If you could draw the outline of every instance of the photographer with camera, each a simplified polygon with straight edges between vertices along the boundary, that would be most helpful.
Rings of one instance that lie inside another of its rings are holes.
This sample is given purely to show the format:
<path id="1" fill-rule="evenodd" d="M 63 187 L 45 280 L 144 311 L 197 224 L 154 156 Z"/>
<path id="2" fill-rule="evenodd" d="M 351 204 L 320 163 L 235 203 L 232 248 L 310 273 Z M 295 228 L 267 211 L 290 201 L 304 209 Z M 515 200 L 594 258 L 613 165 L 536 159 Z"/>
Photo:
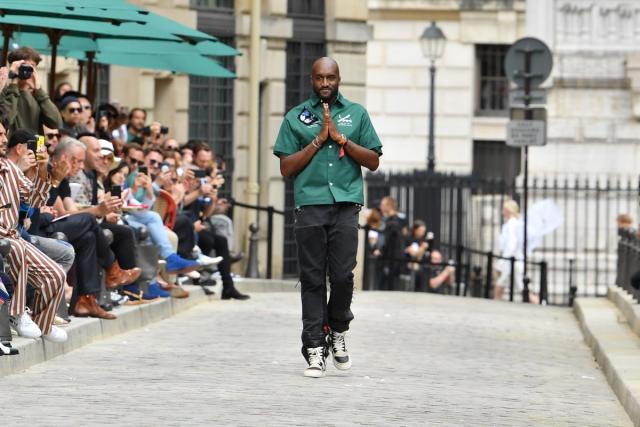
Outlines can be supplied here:
<path id="1" fill-rule="evenodd" d="M 62 127 L 62 118 L 56 106 L 42 88 L 36 68 L 42 59 L 36 50 L 26 46 L 10 51 L 8 57 L 9 67 L 0 67 L 0 80 L 2 91 L 0 95 L 0 105 L 7 111 L 9 119 L 9 134 L 18 129 L 27 129 L 37 134 L 43 134 L 43 125 L 56 129 Z M 5 88 L 4 84 L 8 79 L 10 83 Z"/>

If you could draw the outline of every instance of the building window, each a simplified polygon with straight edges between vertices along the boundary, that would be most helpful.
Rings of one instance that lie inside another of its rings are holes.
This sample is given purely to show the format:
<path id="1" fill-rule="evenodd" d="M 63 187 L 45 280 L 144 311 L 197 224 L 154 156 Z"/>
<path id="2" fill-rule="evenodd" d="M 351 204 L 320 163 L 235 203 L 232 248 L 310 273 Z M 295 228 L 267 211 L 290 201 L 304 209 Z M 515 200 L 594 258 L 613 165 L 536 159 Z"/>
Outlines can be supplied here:
<path id="1" fill-rule="evenodd" d="M 196 76 L 189 76 L 189 138 L 206 141 L 225 162 L 225 175 L 226 181 L 220 192 L 220 197 L 230 197 L 232 189 L 232 176 L 234 168 L 233 145 L 233 122 L 234 106 L 233 102 L 234 94 L 234 79 L 200 77 Z M 234 71 L 234 57 L 219 57 L 218 59 L 223 67 Z M 233 38 L 219 38 L 222 43 L 233 45 Z"/>
<path id="2" fill-rule="evenodd" d="M 521 152 L 520 148 L 507 146 L 504 141 L 473 141 L 473 176 L 485 179 L 499 179 L 503 180 L 508 184 L 514 184 L 516 177 L 520 174 L 521 168 Z"/>
<path id="3" fill-rule="evenodd" d="M 323 19 L 325 12 L 325 0 L 288 0 L 288 15 L 291 17 L 316 18 Z"/>
<path id="4" fill-rule="evenodd" d="M 476 45 L 476 73 L 478 82 L 477 105 L 477 115 L 496 116 L 506 116 L 508 109 L 508 97 L 509 83 L 504 70 L 504 60 L 509 47 L 508 45 Z"/>
<path id="5" fill-rule="evenodd" d="M 191 0 L 190 3 L 191 8 L 196 9 L 217 9 L 215 10 L 225 9 L 234 10 L 234 0 Z"/>

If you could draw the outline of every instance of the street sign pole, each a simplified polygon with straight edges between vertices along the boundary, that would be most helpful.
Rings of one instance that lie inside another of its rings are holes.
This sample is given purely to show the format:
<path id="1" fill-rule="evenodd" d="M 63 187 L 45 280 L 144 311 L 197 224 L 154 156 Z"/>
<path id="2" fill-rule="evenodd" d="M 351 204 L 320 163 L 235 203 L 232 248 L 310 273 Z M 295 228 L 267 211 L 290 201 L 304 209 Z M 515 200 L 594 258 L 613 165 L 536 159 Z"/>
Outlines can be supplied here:
<path id="1" fill-rule="evenodd" d="M 523 284 L 522 297 L 524 302 L 530 302 L 528 267 L 528 179 L 529 145 L 546 145 L 546 112 L 543 116 L 543 120 L 534 119 L 534 109 L 531 105 L 533 100 L 538 103 L 546 98 L 544 91 L 538 90 L 536 97 L 532 95 L 532 90 L 539 87 L 549 76 L 551 72 L 553 60 L 551 52 L 544 42 L 530 37 L 526 37 L 513 44 L 507 53 L 505 60 L 505 72 L 508 78 L 523 90 L 522 97 L 514 92 L 513 101 L 523 99 L 524 121 L 511 120 L 508 129 L 508 145 L 524 145 L 524 192 L 523 215 L 524 228 L 523 233 L 524 240 L 523 255 Z M 511 271 L 512 276 L 516 271 Z"/>

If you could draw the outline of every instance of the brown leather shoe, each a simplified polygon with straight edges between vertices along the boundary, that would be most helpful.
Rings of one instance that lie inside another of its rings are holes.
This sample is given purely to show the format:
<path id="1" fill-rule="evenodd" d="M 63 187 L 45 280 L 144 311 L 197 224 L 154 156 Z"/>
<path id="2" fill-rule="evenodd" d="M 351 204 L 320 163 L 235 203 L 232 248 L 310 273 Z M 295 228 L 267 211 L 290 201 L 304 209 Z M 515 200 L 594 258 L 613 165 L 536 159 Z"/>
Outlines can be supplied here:
<path id="1" fill-rule="evenodd" d="M 91 317 L 112 320 L 117 318 L 117 316 L 107 312 L 100 307 L 97 303 L 95 295 L 81 295 L 78 299 L 72 311 L 73 315 L 77 317 Z"/>
<path id="2" fill-rule="evenodd" d="M 143 271 L 139 268 L 134 268 L 129 270 L 125 270 L 121 269 L 117 261 L 115 261 L 108 270 L 106 270 L 105 286 L 110 289 L 123 285 L 132 283 L 136 281 L 140 276 Z"/>

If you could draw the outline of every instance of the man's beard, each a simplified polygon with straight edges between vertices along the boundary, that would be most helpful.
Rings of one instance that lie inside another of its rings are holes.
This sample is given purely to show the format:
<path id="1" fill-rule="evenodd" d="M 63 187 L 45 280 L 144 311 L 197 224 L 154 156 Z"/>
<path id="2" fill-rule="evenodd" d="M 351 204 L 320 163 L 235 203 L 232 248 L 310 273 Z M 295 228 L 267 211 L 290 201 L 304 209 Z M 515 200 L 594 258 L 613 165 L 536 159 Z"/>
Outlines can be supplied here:
<path id="1" fill-rule="evenodd" d="M 318 91 L 317 91 L 314 89 L 315 94 L 324 102 L 327 103 L 334 99 L 336 97 L 338 90 L 337 88 L 333 89 L 330 89 L 330 93 L 327 97 L 323 97 L 318 89 Z"/>

